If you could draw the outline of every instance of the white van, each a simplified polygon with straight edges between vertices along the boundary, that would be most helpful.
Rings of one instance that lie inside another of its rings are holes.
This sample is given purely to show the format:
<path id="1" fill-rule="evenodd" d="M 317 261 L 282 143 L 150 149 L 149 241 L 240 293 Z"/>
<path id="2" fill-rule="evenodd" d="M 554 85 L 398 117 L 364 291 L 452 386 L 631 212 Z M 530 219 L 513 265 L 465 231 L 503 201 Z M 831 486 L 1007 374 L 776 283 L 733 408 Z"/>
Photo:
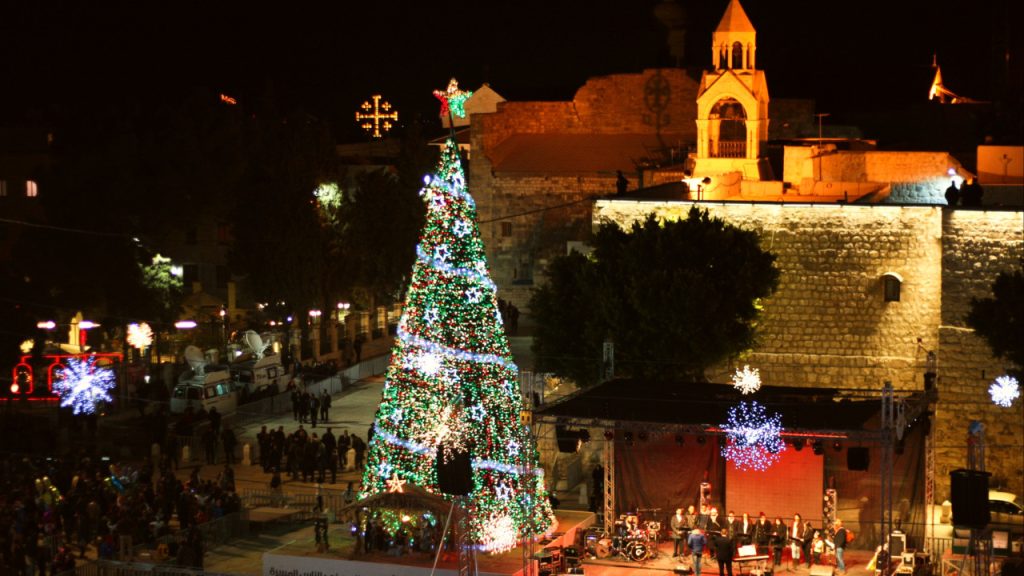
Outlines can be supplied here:
<path id="1" fill-rule="evenodd" d="M 228 370 L 218 370 L 197 375 L 191 370 L 182 374 L 171 395 L 170 408 L 172 413 L 183 413 L 189 405 L 196 413 L 201 409 L 207 412 L 215 406 L 220 414 L 232 413 L 236 410 L 238 402 L 238 395 Z"/>
<path id="2" fill-rule="evenodd" d="M 230 367 L 231 375 L 235 380 L 239 389 L 246 395 L 259 393 L 276 394 L 282 390 L 282 382 L 286 374 L 279 355 L 273 354 L 262 358 L 233 363 Z"/>

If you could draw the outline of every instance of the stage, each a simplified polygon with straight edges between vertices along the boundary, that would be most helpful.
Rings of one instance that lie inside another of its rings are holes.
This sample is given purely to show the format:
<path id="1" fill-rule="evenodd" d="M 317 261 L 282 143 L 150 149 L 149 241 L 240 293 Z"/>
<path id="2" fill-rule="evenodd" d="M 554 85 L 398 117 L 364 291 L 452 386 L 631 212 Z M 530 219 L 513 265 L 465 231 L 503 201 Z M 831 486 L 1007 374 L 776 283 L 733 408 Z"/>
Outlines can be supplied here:
<path id="1" fill-rule="evenodd" d="M 676 574 L 692 574 L 692 563 L 689 558 L 677 559 L 672 557 L 674 543 L 670 540 L 657 543 L 657 553 L 641 561 L 630 560 L 620 555 L 614 555 L 607 558 L 585 557 L 582 562 L 586 576 L 666 576 Z M 866 567 L 873 554 L 867 551 L 848 549 L 845 554 L 847 569 L 846 576 L 874 576 L 874 570 L 869 571 Z M 833 573 L 832 566 L 816 566 L 809 570 L 805 565 L 786 571 L 787 562 L 782 563 L 775 575 L 812 575 L 828 576 Z M 742 561 L 733 559 L 733 576 L 757 574 L 758 561 Z M 702 564 L 702 575 L 720 574 L 719 564 L 705 555 Z M 773 564 L 770 559 L 763 562 L 763 566 L 766 570 L 765 575 L 772 574 Z"/>
<path id="2" fill-rule="evenodd" d="M 434 559 L 433 553 L 413 552 L 400 555 L 390 555 L 379 551 L 354 555 L 355 541 L 346 526 L 336 526 L 329 531 L 330 550 L 319 552 L 305 539 L 287 544 L 262 555 L 262 575 L 267 576 L 347 576 L 357 574 L 361 576 L 425 576 L 430 574 Z M 574 545 L 578 530 L 582 531 L 596 522 L 596 516 L 590 512 L 566 510 L 554 510 L 558 525 L 550 539 L 545 539 L 534 545 L 539 557 L 545 556 L 541 551 L 546 548 L 555 549 Z M 523 548 L 518 548 L 499 554 L 477 554 L 477 566 L 481 576 L 521 576 L 523 572 Z M 443 553 L 435 574 L 453 576 L 458 573 L 455 558 Z"/>

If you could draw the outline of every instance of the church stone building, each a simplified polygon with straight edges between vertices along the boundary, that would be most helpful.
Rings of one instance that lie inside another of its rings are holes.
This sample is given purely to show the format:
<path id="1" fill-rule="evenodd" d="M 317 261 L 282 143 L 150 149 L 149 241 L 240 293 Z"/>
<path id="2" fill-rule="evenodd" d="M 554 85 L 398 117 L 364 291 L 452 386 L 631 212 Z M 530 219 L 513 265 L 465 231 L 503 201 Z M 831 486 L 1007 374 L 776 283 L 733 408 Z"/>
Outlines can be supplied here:
<path id="1" fill-rule="evenodd" d="M 625 226 L 653 212 L 663 218 L 683 217 L 694 204 L 735 225 L 759 232 L 764 248 L 776 254 L 782 278 L 777 292 L 765 302 L 760 341 L 747 361 L 760 369 L 765 384 L 787 386 L 830 387 L 878 392 L 887 380 L 900 392 L 923 390 L 928 352 L 934 352 L 939 399 L 932 420 L 936 501 L 949 498 L 949 471 L 966 466 L 967 427 L 972 420 L 985 422 L 988 432 L 988 467 L 994 483 L 1018 494 L 1024 493 L 1024 430 L 1018 401 L 1011 410 L 992 405 L 987 386 L 1008 368 L 965 323 L 972 297 L 988 297 L 996 275 L 1019 266 L 1024 256 L 1024 213 L 1018 208 L 949 209 L 941 194 L 950 181 L 974 177 L 948 153 L 851 150 L 815 140 L 786 147 L 780 175 L 767 160 L 766 142 L 784 133 L 772 118 L 766 74 L 757 68 L 757 33 L 737 0 L 731 0 L 712 38 L 712 66 L 698 79 L 681 69 L 654 69 L 589 79 L 570 102 L 500 102 L 492 112 L 472 115 L 469 141 L 473 152 L 470 177 L 492 274 L 502 296 L 524 309 L 548 259 L 563 253 L 574 242 L 585 242 L 593 226 L 610 220 Z M 629 192 L 616 195 L 617 170 L 630 177 Z M 724 382 L 733 367 L 725 366 L 707 376 Z M 805 121 L 784 124 L 815 128 L 806 109 Z"/>

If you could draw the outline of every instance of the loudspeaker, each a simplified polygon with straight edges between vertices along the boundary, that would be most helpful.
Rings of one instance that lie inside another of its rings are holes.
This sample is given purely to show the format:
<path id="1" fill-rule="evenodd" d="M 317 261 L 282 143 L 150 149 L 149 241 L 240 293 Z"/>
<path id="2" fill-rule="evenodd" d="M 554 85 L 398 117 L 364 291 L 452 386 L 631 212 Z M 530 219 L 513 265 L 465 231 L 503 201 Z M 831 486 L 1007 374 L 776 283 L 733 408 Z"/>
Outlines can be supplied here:
<path id="1" fill-rule="evenodd" d="M 832 576 L 834 572 L 833 566 L 816 564 L 811 567 L 810 572 L 810 576 Z"/>
<path id="2" fill-rule="evenodd" d="M 870 453 L 868 447 L 849 447 L 847 450 L 847 462 L 848 470 L 853 471 L 866 471 L 869 469 L 870 457 Z"/>
<path id="3" fill-rule="evenodd" d="M 893 558 L 901 557 L 906 546 L 906 537 L 904 533 L 895 530 L 889 537 L 889 547 L 890 557 Z"/>
<path id="4" fill-rule="evenodd" d="M 474 485 L 472 475 L 471 458 L 469 452 L 456 451 L 446 460 L 444 454 L 444 444 L 438 446 L 435 462 L 439 490 L 443 493 L 450 495 L 469 495 L 473 490 Z"/>
<path id="5" fill-rule="evenodd" d="M 580 446 L 581 440 L 580 436 L 577 431 L 572 431 L 563 426 L 556 426 L 556 439 L 559 452 L 566 453 L 574 453 L 578 452 Z"/>
<path id="6" fill-rule="evenodd" d="M 991 519 L 988 503 L 988 479 L 991 473 L 965 469 L 958 469 L 950 472 L 951 486 L 952 520 L 953 525 L 980 528 L 987 526 Z"/>

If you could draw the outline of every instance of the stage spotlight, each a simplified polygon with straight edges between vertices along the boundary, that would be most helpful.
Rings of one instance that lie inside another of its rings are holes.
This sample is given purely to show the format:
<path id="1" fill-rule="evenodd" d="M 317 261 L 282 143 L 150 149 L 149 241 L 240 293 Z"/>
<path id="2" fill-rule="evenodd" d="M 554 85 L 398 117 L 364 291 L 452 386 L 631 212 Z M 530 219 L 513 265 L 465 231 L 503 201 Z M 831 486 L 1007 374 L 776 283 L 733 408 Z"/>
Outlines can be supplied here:
<path id="1" fill-rule="evenodd" d="M 647 432 L 642 430 L 638 433 L 638 437 L 640 441 L 645 441 L 649 438 Z"/>
<path id="2" fill-rule="evenodd" d="M 681 446 L 685 444 L 684 436 L 678 433 L 675 437 L 675 441 L 677 445 Z"/>
<path id="3" fill-rule="evenodd" d="M 833 449 L 837 452 L 841 452 L 842 450 L 842 445 L 840 441 L 837 440 L 833 442 Z"/>
<path id="4" fill-rule="evenodd" d="M 794 438 L 791 442 L 795 450 L 799 451 L 803 449 L 805 442 L 804 438 Z"/>
<path id="5" fill-rule="evenodd" d="M 702 445 L 706 444 L 707 438 L 706 440 L 706 436 L 702 435 L 701 435 L 697 437 L 697 440 L 698 444 Z"/>
<path id="6" fill-rule="evenodd" d="M 821 440 L 816 440 L 812 442 L 812 449 L 814 454 L 819 456 L 823 454 L 823 444 Z"/>
<path id="7" fill-rule="evenodd" d="M 608 441 L 609 441 L 613 440 L 614 436 L 614 432 L 611 430 L 605 430 L 604 434 L 604 438 Z"/>

